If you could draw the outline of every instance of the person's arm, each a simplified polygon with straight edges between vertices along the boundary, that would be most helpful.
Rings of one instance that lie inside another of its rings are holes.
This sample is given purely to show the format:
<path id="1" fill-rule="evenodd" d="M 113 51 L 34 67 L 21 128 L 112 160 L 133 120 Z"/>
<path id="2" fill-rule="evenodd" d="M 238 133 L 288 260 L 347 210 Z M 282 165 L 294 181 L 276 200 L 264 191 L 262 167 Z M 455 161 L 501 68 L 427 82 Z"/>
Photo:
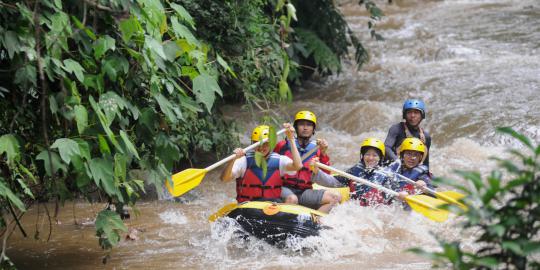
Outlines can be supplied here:
<path id="1" fill-rule="evenodd" d="M 295 131 L 293 126 L 289 123 L 286 123 L 283 125 L 286 130 L 285 132 L 288 140 L 289 140 L 290 149 L 291 151 L 293 163 L 288 165 L 285 169 L 288 171 L 296 171 L 300 170 L 303 166 L 299 152 L 296 145 L 294 137 L 294 133 Z"/>
<path id="2" fill-rule="evenodd" d="M 312 182 L 313 182 L 326 187 L 341 187 L 346 186 L 339 181 L 333 176 L 329 174 L 327 174 L 324 170 L 320 169 L 316 166 L 315 165 L 316 162 L 319 162 L 319 158 L 315 157 L 310 160 L 310 166 L 312 169 L 312 179 L 311 177 Z"/>
<path id="3" fill-rule="evenodd" d="M 328 142 L 324 139 L 317 139 L 317 145 L 318 145 L 320 150 L 319 153 L 318 158 L 319 156 L 319 162 L 320 162 L 326 165 L 330 166 L 330 158 L 327 153 L 328 147 Z"/>
<path id="4" fill-rule="evenodd" d="M 385 155 L 387 160 L 393 160 L 391 161 L 398 159 L 398 155 L 394 152 L 393 148 L 396 143 L 397 138 L 400 130 L 399 129 L 399 125 L 400 124 L 391 126 L 389 130 L 384 143 L 385 145 Z"/>
<path id="5" fill-rule="evenodd" d="M 319 157 L 319 162 L 326 165 L 331 166 L 330 159 L 331 158 L 327 155 L 328 143 L 325 139 L 317 139 L 317 144 L 319 147 L 319 148 L 317 155 L 318 159 Z M 328 174 L 330 174 L 330 171 L 323 169 L 322 170 Z"/>
<path id="6" fill-rule="evenodd" d="M 431 178 L 430 178 L 428 173 L 424 173 L 418 177 L 417 183 L 422 183 L 419 185 L 424 186 L 428 187 L 426 188 L 434 189 Z"/>
<path id="7" fill-rule="evenodd" d="M 245 155 L 245 153 L 243 149 L 242 148 L 238 148 L 234 150 L 235 156 L 236 154 L 235 159 L 231 160 L 227 165 L 222 172 L 220 177 L 223 182 L 228 182 L 235 178 L 235 176 L 233 172 L 233 168 L 237 160 Z"/>

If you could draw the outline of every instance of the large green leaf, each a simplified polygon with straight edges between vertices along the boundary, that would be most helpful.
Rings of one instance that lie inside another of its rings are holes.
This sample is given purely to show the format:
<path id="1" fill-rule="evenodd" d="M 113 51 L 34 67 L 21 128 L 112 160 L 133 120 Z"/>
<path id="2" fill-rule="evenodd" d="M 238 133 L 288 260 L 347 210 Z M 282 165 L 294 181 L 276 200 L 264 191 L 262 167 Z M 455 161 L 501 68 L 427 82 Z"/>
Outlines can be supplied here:
<path id="1" fill-rule="evenodd" d="M 83 134 L 84 131 L 88 125 L 88 113 L 86 107 L 85 107 L 81 105 L 75 105 L 74 108 L 75 114 L 75 118 L 79 134 Z"/>
<path id="2" fill-rule="evenodd" d="M 176 11 L 178 16 L 185 22 L 189 24 L 195 30 L 193 18 L 191 16 L 183 6 L 173 3 L 171 3 L 170 6 Z"/>
<path id="3" fill-rule="evenodd" d="M 109 126 L 114 120 L 116 115 L 122 116 L 120 111 L 128 107 L 127 102 L 121 97 L 117 93 L 109 91 L 99 96 L 99 104 L 106 116 Z"/>
<path id="4" fill-rule="evenodd" d="M 18 162 L 20 159 L 20 146 L 18 141 L 14 135 L 10 134 L 6 134 L 0 137 L 0 155 L 1 155 L 6 152 L 8 162 L 13 164 L 14 162 Z"/>
<path id="5" fill-rule="evenodd" d="M 101 58 L 108 50 L 110 50 L 114 51 L 116 48 L 116 43 L 115 39 L 114 39 L 108 35 L 103 36 L 105 37 L 100 37 L 94 44 L 93 49 L 94 47 L 94 57 L 97 59 Z"/>
<path id="6" fill-rule="evenodd" d="M 75 75 L 78 80 L 82 83 L 84 82 L 84 76 L 83 72 L 85 72 L 84 68 L 77 62 L 75 60 L 71 59 L 65 59 L 63 62 L 64 66 L 63 67 L 66 71 Z"/>
<path id="7" fill-rule="evenodd" d="M 276 132 L 275 127 L 271 125 L 269 128 L 269 136 L 268 141 L 269 147 L 270 149 L 274 149 L 277 143 L 277 136 Z"/>
<path id="8" fill-rule="evenodd" d="M 95 224 L 97 235 L 109 242 L 107 246 L 102 244 L 102 247 L 110 247 L 111 245 L 115 245 L 119 242 L 120 238 L 120 232 L 127 232 L 127 227 L 123 223 L 119 215 L 115 212 L 108 210 L 102 210 L 96 218 Z"/>
<path id="9" fill-rule="evenodd" d="M 117 189 L 114 182 L 113 165 L 112 161 L 108 159 L 100 158 L 95 158 L 88 162 L 90 171 L 93 179 L 97 186 L 101 187 L 105 192 L 111 196 L 117 195 Z"/>
<path id="10" fill-rule="evenodd" d="M 292 98 L 291 90 L 290 89 L 288 83 L 284 80 L 280 80 L 279 85 L 279 89 L 278 91 L 281 98 L 284 99 L 291 100 Z"/>
<path id="11" fill-rule="evenodd" d="M 60 138 L 55 141 L 51 147 L 51 148 L 55 149 L 55 148 L 59 150 L 60 155 L 62 159 L 66 164 L 70 164 L 72 155 L 73 156 L 82 154 L 80 152 L 78 143 L 76 141 L 66 138 Z"/>
<path id="12" fill-rule="evenodd" d="M 155 142 L 156 146 L 155 155 L 161 159 L 161 160 L 168 169 L 172 169 L 173 164 L 175 161 L 179 161 L 182 155 L 176 143 L 171 140 L 167 135 L 161 132 L 155 137 Z"/>
<path id="13" fill-rule="evenodd" d="M 37 74 L 35 66 L 33 65 L 28 64 L 23 66 L 19 68 L 15 74 L 15 77 L 13 82 L 16 84 L 20 84 L 28 87 L 30 82 L 33 86 L 37 86 Z"/>
<path id="14" fill-rule="evenodd" d="M 114 159 L 114 174 L 115 182 L 117 183 L 121 183 L 126 181 L 127 169 L 126 170 L 127 164 L 127 158 L 125 155 L 119 154 L 115 154 Z"/>
<path id="15" fill-rule="evenodd" d="M 145 47 L 146 47 L 151 50 L 154 54 L 159 56 L 160 57 L 165 60 L 167 59 L 167 57 L 163 48 L 163 46 L 161 42 L 153 38 L 154 37 L 147 36 L 145 39 Z"/>
<path id="16" fill-rule="evenodd" d="M 94 33 L 88 28 L 83 25 L 81 21 L 78 20 L 75 16 L 71 16 L 71 18 L 74 23 L 76 27 L 84 31 L 92 40 L 96 40 L 97 39 Z"/>
<path id="17" fill-rule="evenodd" d="M 26 209 L 23 202 L 17 197 L 5 183 L 5 181 L 1 176 L 0 178 L 0 195 L 17 207 L 18 209 L 22 211 L 26 211 Z"/>
<path id="18" fill-rule="evenodd" d="M 89 99 L 91 105 L 97 115 L 102 127 L 103 128 L 112 144 L 114 145 L 117 150 L 123 153 L 123 151 L 115 137 L 114 133 L 112 131 L 109 126 L 110 126 L 111 122 L 103 112 L 101 109 L 100 105 L 95 102 L 92 96 L 90 96 Z"/>
<path id="19" fill-rule="evenodd" d="M 224 68 L 235 78 L 237 78 L 237 76 L 233 70 L 232 70 L 228 64 L 220 55 L 216 53 L 216 58 L 218 63 Z"/>
<path id="20" fill-rule="evenodd" d="M 172 15 L 171 20 L 173 30 L 177 36 L 181 38 L 185 38 L 188 43 L 195 46 L 199 47 L 202 45 L 201 44 L 195 37 L 187 27 L 179 23 L 177 17 Z"/>
<path id="21" fill-rule="evenodd" d="M 80 154 L 80 158 L 81 157 L 88 161 L 91 159 L 90 148 L 90 146 L 87 141 L 84 140 L 79 138 L 77 138 L 73 140 L 76 141 L 79 147 Z"/>
<path id="22" fill-rule="evenodd" d="M 129 137 L 125 131 L 124 130 L 120 130 L 120 135 L 123 141 L 126 146 L 128 151 L 132 154 L 138 159 L 140 159 L 138 152 L 133 144 L 129 138 Z"/>
<path id="23" fill-rule="evenodd" d="M 47 176 L 52 176 L 52 175 L 60 170 L 66 172 L 67 172 L 67 168 L 65 164 L 61 162 L 60 156 L 55 152 L 50 151 L 51 159 L 49 159 L 49 155 L 47 150 L 43 150 L 41 153 L 36 156 L 36 160 L 42 160 L 44 163 L 44 170 L 45 168 Z M 53 168 L 51 172 L 51 164 Z"/>
<path id="24" fill-rule="evenodd" d="M 6 49 L 9 57 L 11 60 L 17 51 L 21 50 L 21 47 L 18 40 L 18 36 L 16 32 L 10 31 L 5 31 L 4 33 L 3 40 L 4 46 Z"/>
<path id="25" fill-rule="evenodd" d="M 128 43 L 134 35 L 136 35 L 141 31 L 141 27 L 136 17 L 132 15 L 129 19 L 123 20 L 119 23 L 119 27 L 121 32 L 122 32 L 122 38 L 125 43 Z"/>
<path id="26" fill-rule="evenodd" d="M 176 57 L 180 55 L 181 51 L 180 52 L 180 47 L 174 42 L 169 41 L 169 42 L 164 43 L 164 45 L 163 46 L 166 57 L 167 60 L 173 62 L 176 58 Z"/>
<path id="27" fill-rule="evenodd" d="M 182 113 L 178 107 L 170 102 L 167 98 L 166 99 L 162 94 L 158 93 L 153 95 L 158 104 L 161 110 L 167 117 L 172 123 L 177 123 L 179 119 L 183 119 Z"/>
<path id="28" fill-rule="evenodd" d="M 258 159 L 258 165 L 262 170 L 262 177 L 265 178 L 267 174 L 267 161 L 266 159 L 261 152 L 256 151 L 255 154 L 256 163 Z"/>
<path id="29" fill-rule="evenodd" d="M 509 127 L 500 127 L 496 129 L 498 130 L 496 131 L 507 134 L 517 139 L 530 149 L 534 151 L 535 150 L 529 138 L 528 138 L 524 135 L 517 132 L 511 128 Z"/>
<path id="30" fill-rule="evenodd" d="M 301 41 L 309 53 L 312 54 L 317 65 L 324 72 L 328 72 L 337 73 L 341 67 L 341 63 L 339 58 L 332 50 L 315 32 L 305 29 L 300 28 L 296 28 L 295 30 Z"/>
<path id="31" fill-rule="evenodd" d="M 202 73 L 193 80 L 193 90 L 198 100 L 206 106 L 208 111 L 211 111 L 213 105 L 215 100 L 215 95 L 217 92 L 221 97 L 222 92 L 215 78 L 205 73 Z"/>
<path id="32" fill-rule="evenodd" d="M 103 155 L 110 155 L 111 153 L 111 151 L 106 139 L 105 138 L 103 135 L 99 134 L 98 135 L 98 140 L 100 151 Z"/>

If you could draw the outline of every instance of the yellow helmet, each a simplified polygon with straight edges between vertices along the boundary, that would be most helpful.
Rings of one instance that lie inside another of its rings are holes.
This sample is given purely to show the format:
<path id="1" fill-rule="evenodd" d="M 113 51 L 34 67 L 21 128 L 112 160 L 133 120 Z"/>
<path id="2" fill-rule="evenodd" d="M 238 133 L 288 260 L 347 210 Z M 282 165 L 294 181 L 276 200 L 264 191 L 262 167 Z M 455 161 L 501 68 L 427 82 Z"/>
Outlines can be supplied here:
<path id="1" fill-rule="evenodd" d="M 426 152 L 426 147 L 424 143 L 419 139 L 414 137 L 410 138 L 407 138 L 403 141 L 398 149 L 398 155 L 401 155 L 402 152 L 408 150 L 421 152 L 423 157 L 422 156 L 422 161 Z"/>
<path id="2" fill-rule="evenodd" d="M 264 139 L 269 138 L 269 126 L 265 125 L 260 125 L 253 129 L 251 137 L 252 142 L 257 142 Z"/>
<path id="3" fill-rule="evenodd" d="M 372 138 L 366 138 L 362 143 L 360 149 L 361 153 L 365 153 L 363 150 L 364 147 L 372 147 L 377 149 L 381 151 L 382 157 L 383 159 L 385 155 L 385 147 L 384 143 L 380 140 L 376 138 L 370 137 Z"/>
<path id="4" fill-rule="evenodd" d="M 317 119 L 314 113 L 310 111 L 299 111 L 295 116 L 294 124 L 295 123 L 299 120 L 305 120 L 313 122 L 316 127 L 317 123 Z"/>

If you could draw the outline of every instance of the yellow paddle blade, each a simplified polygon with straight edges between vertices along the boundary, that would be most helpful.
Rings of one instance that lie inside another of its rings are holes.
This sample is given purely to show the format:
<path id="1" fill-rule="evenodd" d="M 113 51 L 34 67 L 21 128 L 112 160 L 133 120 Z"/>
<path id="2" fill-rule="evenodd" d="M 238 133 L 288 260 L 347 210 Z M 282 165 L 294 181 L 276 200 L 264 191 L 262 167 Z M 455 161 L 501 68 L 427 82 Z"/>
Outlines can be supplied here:
<path id="1" fill-rule="evenodd" d="M 436 192 L 435 194 L 438 198 L 447 202 L 451 204 L 454 204 L 458 206 L 463 210 L 466 211 L 468 210 L 467 206 L 458 201 L 461 199 L 465 197 L 465 195 L 455 191 L 442 191 L 440 192 Z"/>
<path id="2" fill-rule="evenodd" d="M 446 191 L 441 191 L 437 193 L 441 193 L 447 196 L 456 200 L 459 200 L 466 197 L 466 195 L 455 191 L 450 190 Z"/>
<path id="3" fill-rule="evenodd" d="M 208 219 L 211 222 L 213 222 L 222 217 L 225 216 L 233 210 L 237 208 L 237 203 L 231 203 L 226 205 L 220 209 L 215 213 L 211 215 Z"/>
<path id="4" fill-rule="evenodd" d="M 172 186 L 170 185 L 170 181 L 166 180 L 166 186 L 168 190 L 172 196 L 176 197 L 180 196 L 194 188 L 199 185 L 202 180 L 207 172 L 207 169 L 201 169 L 189 168 L 173 175 L 172 178 Z"/>
<path id="5" fill-rule="evenodd" d="M 438 222 L 442 222 L 448 220 L 449 211 L 442 209 L 438 209 L 439 206 L 446 204 L 444 201 L 431 197 L 424 195 L 412 195 L 405 198 L 405 199 L 411 208 L 415 211 L 421 214 L 434 221 Z"/>
<path id="6" fill-rule="evenodd" d="M 314 183 L 312 189 L 313 187 L 313 190 L 323 189 L 326 190 L 330 190 L 330 191 L 338 194 L 341 195 L 341 199 L 340 203 L 343 203 L 349 200 L 350 198 L 350 188 L 348 187 L 339 187 L 333 188 L 320 185 Z"/>

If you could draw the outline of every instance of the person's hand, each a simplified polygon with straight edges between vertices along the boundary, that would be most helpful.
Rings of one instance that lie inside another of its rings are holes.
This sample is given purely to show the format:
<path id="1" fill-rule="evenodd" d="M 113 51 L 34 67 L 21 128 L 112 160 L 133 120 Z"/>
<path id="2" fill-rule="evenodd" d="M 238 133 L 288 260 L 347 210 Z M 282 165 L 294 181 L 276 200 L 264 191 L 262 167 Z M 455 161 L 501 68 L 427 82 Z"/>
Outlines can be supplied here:
<path id="1" fill-rule="evenodd" d="M 398 193 L 397 198 L 402 201 L 405 201 L 405 196 L 406 198 L 409 194 L 407 192 L 403 191 L 399 192 Z"/>
<path id="2" fill-rule="evenodd" d="M 419 188 L 420 189 L 424 192 L 427 192 L 427 186 L 426 182 L 422 180 L 418 180 L 417 182 L 416 180 L 416 183 Z"/>
<path id="3" fill-rule="evenodd" d="M 324 139 L 317 139 L 316 141 L 318 146 L 319 146 L 320 149 L 322 154 L 326 154 L 326 152 L 328 148 L 328 142 Z"/>
<path id="4" fill-rule="evenodd" d="M 294 140 L 294 136 L 295 130 L 293 126 L 289 123 L 284 123 L 283 126 L 286 130 L 285 133 L 288 139 L 290 140 Z"/>
<path id="5" fill-rule="evenodd" d="M 235 150 L 234 148 L 235 159 L 238 159 L 245 155 L 245 151 L 241 148 L 236 148 Z"/>
<path id="6" fill-rule="evenodd" d="M 312 157 L 314 158 L 310 159 L 309 165 L 311 170 L 314 175 L 318 174 L 319 169 L 317 165 L 316 167 L 316 163 L 319 162 L 319 157 Z"/>

